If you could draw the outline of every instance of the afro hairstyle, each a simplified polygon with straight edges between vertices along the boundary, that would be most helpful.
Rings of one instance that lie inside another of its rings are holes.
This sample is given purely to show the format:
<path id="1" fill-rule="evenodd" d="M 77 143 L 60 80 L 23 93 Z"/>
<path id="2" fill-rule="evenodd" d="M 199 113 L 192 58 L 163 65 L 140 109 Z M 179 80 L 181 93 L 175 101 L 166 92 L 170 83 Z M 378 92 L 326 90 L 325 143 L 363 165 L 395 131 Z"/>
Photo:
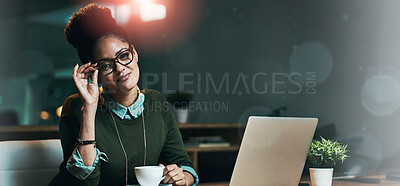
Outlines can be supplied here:
<path id="1" fill-rule="evenodd" d="M 87 63 L 93 60 L 93 56 L 92 54 L 93 48 L 98 40 L 105 36 L 113 36 L 127 42 L 130 40 L 124 29 L 118 25 L 115 20 L 112 16 L 110 9 L 105 7 L 101 7 L 96 4 L 92 3 L 82 8 L 77 12 L 74 13 L 65 27 L 64 32 L 67 40 L 70 45 L 77 49 L 78 56 L 80 60 L 83 64 Z"/>

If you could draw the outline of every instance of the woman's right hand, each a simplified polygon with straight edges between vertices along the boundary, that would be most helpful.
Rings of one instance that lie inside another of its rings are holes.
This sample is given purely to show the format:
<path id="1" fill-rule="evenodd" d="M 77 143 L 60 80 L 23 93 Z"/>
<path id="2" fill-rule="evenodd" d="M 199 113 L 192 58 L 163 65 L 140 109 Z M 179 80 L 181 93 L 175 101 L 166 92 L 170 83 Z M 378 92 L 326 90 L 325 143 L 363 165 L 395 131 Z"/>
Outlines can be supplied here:
<path id="1" fill-rule="evenodd" d="M 92 107 L 96 108 L 97 106 L 99 96 L 98 79 L 98 71 L 96 67 L 95 69 L 96 64 L 91 64 L 90 62 L 85 64 L 80 67 L 76 64 L 73 70 L 72 78 L 78 90 L 78 93 L 84 105 L 84 107 Z M 89 83 L 89 77 L 92 79 L 91 83 Z"/>

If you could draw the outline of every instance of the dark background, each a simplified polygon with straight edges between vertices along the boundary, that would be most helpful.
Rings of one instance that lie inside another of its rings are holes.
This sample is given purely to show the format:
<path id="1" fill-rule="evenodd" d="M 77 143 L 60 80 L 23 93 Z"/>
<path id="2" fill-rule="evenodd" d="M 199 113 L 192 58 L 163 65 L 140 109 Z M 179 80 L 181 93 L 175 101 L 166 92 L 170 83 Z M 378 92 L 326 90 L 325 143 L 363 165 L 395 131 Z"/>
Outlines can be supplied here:
<path id="1" fill-rule="evenodd" d="M 395 0 L 383 0 L 323 1 L 319 0 L 293 1 L 275 1 L 257 0 L 253 1 L 223 0 L 187 1 L 168 0 L 154 2 L 166 5 L 166 19 L 145 23 L 140 21 L 134 9 L 127 23 L 121 25 L 128 31 L 139 54 L 139 65 L 141 73 L 139 87 L 156 89 L 165 95 L 176 89 L 193 91 L 194 98 L 192 103 L 203 105 L 190 111 L 189 123 L 231 123 L 246 122 L 248 115 L 275 115 L 280 108 L 282 116 L 310 116 L 319 118 L 319 129 L 329 127 L 328 136 L 349 144 L 351 158 L 340 169 L 348 171 L 367 171 L 390 167 L 400 168 L 399 126 L 400 86 L 399 62 L 400 56 L 400 25 L 399 18 L 400 2 Z M 14 1 L 0 1 L 0 120 L 22 125 L 57 125 L 58 119 L 55 111 L 69 95 L 76 92 L 71 77 L 73 66 L 79 62 L 75 50 L 67 44 L 63 32 L 64 26 L 73 12 L 86 5 L 89 1 L 12 0 Z M 227 156 L 227 164 L 218 167 L 229 167 L 235 160 L 235 155 L 217 155 L 202 159 L 210 159 Z M 95 1 L 102 5 L 119 5 L 136 1 Z M 40 118 L 40 111 L 47 111 L 50 115 L 46 121 Z M 206 166 L 218 173 L 218 168 L 214 168 L 206 162 L 200 162 L 200 166 Z M 216 109 L 221 104 L 228 105 L 226 110 Z M 11 122 L 9 113 L 17 118 Z M 213 104 L 211 110 L 203 104 Z M 185 81 L 190 82 L 182 87 Z M 238 128 L 238 138 L 241 132 Z"/>

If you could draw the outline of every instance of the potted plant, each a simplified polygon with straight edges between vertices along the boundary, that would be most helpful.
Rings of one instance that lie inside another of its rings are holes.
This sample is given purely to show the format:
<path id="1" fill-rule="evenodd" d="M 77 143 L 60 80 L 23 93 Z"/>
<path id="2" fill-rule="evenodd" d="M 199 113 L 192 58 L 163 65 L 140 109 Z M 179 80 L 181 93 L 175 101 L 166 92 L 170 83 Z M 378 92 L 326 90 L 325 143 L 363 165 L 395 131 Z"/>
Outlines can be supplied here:
<path id="1" fill-rule="evenodd" d="M 346 153 L 348 152 L 347 145 L 338 142 L 325 139 L 322 136 L 320 140 L 313 140 L 310 146 L 307 157 L 311 164 L 313 168 L 310 168 L 310 174 L 311 184 L 314 186 L 331 186 L 332 184 L 333 168 L 336 166 L 337 162 L 343 163 L 344 160 L 349 157 Z"/>
<path id="2" fill-rule="evenodd" d="M 187 123 L 189 112 L 189 102 L 192 100 L 193 96 L 190 92 L 179 90 L 178 90 L 173 93 L 167 95 L 166 98 L 173 106 L 175 113 L 176 119 L 178 123 Z"/>

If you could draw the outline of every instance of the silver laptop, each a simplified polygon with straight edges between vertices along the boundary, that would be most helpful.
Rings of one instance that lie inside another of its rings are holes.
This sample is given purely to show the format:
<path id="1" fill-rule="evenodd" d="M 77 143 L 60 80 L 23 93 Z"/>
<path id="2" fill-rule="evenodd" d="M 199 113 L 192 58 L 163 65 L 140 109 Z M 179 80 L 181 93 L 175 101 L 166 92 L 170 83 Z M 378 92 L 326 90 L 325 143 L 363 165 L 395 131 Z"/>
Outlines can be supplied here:
<path id="1" fill-rule="evenodd" d="M 304 166 L 308 150 L 316 128 L 318 120 L 317 118 L 300 118 L 278 117 L 272 117 L 250 116 L 245 131 L 232 176 L 230 182 L 230 186 L 242 186 L 246 185 L 257 186 L 298 186 Z"/>

